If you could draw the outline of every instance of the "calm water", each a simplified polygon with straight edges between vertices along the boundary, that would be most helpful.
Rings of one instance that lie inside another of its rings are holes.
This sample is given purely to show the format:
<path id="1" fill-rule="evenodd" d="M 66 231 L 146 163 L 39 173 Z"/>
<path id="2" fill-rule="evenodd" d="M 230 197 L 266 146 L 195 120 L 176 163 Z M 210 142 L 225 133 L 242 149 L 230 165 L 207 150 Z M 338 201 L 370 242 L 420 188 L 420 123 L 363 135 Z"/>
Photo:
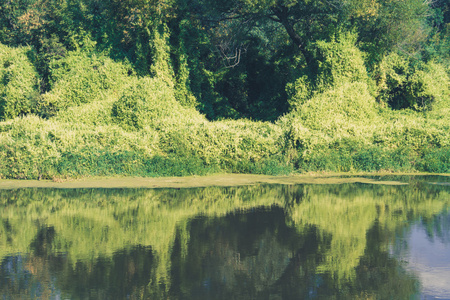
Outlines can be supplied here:
<path id="1" fill-rule="evenodd" d="M 315 185 L 263 185 L 227 188 L 163 189 L 74 189 L 70 190 L 36 189 L 0 190 L 0 299 L 334 299 L 450 299 L 450 177 L 389 177 L 408 184 L 402 186 L 361 184 Z"/>

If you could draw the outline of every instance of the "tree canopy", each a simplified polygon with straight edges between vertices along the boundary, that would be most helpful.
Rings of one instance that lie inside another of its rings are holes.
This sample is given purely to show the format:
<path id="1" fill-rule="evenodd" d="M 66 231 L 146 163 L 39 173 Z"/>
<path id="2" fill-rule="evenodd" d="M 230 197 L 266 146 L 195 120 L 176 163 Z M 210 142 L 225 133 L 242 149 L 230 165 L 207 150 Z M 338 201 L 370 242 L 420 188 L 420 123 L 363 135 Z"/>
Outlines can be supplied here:
<path id="1" fill-rule="evenodd" d="M 395 170 L 449 172 L 450 78 L 449 1 L 397 0 L 121 0 L 5 0 L 0 7 L 0 177 L 17 178 L 52 178 L 56 173 L 71 176 L 91 174 L 173 175 L 204 174 L 218 171 L 284 174 L 294 171 Z"/>
<path id="2" fill-rule="evenodd" d="M 394 52 L 416 61 L 447 59 L 449 10 L 447 1 L 399 0 L 261 0 L 255 1 L 243 0 L 221 1 L 199 0 L 126 0 L 122 1 L 112 0 L 103 1 L 95 0 L 27 0 L 13 1 L 7 0 L 0 9 L 0 42 L 10 46 L 32 46 L 33 58 L 41 77 L 41 91 L 48 90 L 49 65 L 52 60 L 63 58 L 68 50 L 93 47 L 114 59 L 130 61 L 136 74 L 145 75 L 151 74 L 159 48 L 155 32 L 166 38 L 168 67 L 172 70 L 180 101 L 196 105 L 209 119 L 247 117 L 265 120 L 274 120 L 289 109 L 289 97 L 285 86 L 306 75 L 312 87 L 316 88 L 319 66 L 324 60 L 318 42 L 331 40 L 341 33 L 351 31 L 357 35 L 356 46 L 366 53 L 365 65 L 371 73 L 388 53 Z"/>

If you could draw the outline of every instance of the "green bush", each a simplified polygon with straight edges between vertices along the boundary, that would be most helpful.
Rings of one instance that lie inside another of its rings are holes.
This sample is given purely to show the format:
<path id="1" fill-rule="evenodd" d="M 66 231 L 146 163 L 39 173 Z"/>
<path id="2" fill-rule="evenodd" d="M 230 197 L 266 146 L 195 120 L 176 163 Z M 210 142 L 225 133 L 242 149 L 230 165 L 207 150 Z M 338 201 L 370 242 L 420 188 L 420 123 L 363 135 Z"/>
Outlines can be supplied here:
<path id="1" fill-rule="evenodd" d="M 195 157 L 182 157 L 158 155 L 153 156 L 135 151 L 115 151 L 111 149 L 83 148 L 76 152 L 72 151 L 63 153 L 55 166 L 58 173 L 67 176 L 75 177 L 84 176 L 110 176 L 117 175 L 140 176 L 154 177 L 163 176 L 175 176 L 204 175 L 216 172 L 219 170 L 218 166 L 212 165 L 205 165 L 203 161 Z"/>
<path id="2" fill-rule="evenodd" d="M 41 130 L 41 120 L 33 115 L 22 119 L 17 119 L 2 123 L 2 127 L 0 130 L 0 177 L 27 179 L 36 179 L 42 174 L 56 174 L 54 166 L 59 154 L 56 145 L 49 140 L 47 132 Z"/>
<path id="3" fill-rule="evenodd" d="M 431 62 L 429 62 L 425 67 L 421 74 L 422 76 L 423 88 L 418 95 L 420 97 L 427 97 L 432 99 L 431 107 L 432 111 L 432 115 L 435 119 L 437 117 L 450 119 L 450 79 L 448 69 L 446 70 L 443 65 Z"/>
<path id="4" fill-rule="evenodd" d="M 188 126 L 185 125 L 166 129 L 160 132 L 160 148 L 167 153 L 179 157 L 193 157 L 201 159 L 207 165 L 215 165 L 219 166 L 224 170 L 232 171 L 233 172 L 247 168 L 248 169 L 255 164 L 263 164 L 263 162 L 274 157 L 281 151 L 278 142 L 281 131 L 271 123 L 244 121 L 246 120 L 234 121 L 230 120 L 228 121 L 205 122 L 195 124 Z"/>
<path id="5" fill-rule="evenodd" d="M 300 170 L 307 171 L 322 171 L 345 172 L 367 172 L 390 171 L 405 172 L 417 170 L 416 165 L 419 161 L 415 152 L 408 148 L 401 148 L 393 150 L 382 148 L 372 145 L 351 145 L 344 143 L 332 145 L 329 148 L 316 150 L 306 157 L 301 157 L 297 163 Z"/>
<path id="6" fill-rule="evenodd" d="M 188 96 L 187 90 L 178 95 L 176 88 L 162 38 L 158 62 L 152 70 L 154 77 L 138 77 L 128 73 L 128 66 L 88 52 L 76 51 L 51 64 L 51 90 L 41 97 L 29 96 L 38 89 L 36 75 L 26 56 L 26 48 L 13 49 L 2 46 L 1 66 L 2 118 L 11 120 L 0 121 L 0 177 L 32 179 L 65 176 L 111 176 L 117 174 L 135 176 L 169 176 L 202 175 L 220 172 L 231 172 L 278 175 L 301 171 L 412 171 L 449 172 L 450 158 L 450 130 L 448 76 L 442 66 L 432 63 L 418 67 L 412 72 L 409 63 L 401 57 L 392 55 L 380 65 L 378 83 L 380 97 L 394 97 L 392 91 L 400 87 L 415 101 L 409 109 L 395 110 L 377 105 L 364 65 L 363 54 L 356 48 L 352 39 L 348 37 L 318 44 L 323 56 L 319 79 L 320 88 L 313 93 L 310 78 L 302 77 L 287 87 L 293 110 L 275 123 L 244 120 L 226 120 L 211 122 L 181 98 Z M 385 98 L 379 98 L 382 103 L 391 103 Z"/>
<path id="7" fill-rule="evenodd" d="M 361 83 L 354 83 L 341 85 L 314 96 L 294 111 L 284 117 L 276 124 L 282 128 L 281 142 L 286 158 L 293 163 L 296 168 L 306 171 L 378 171 L 382 170 L 397 171 L 444 171 L 449 153 L 439 150 L 449 148 L 450 140 L 450 124 L 447 117 L 437 118 L 411 110 L 393 111 L 389 109 L 380 110 L 376 109 L 375 101 Z M 440 167 L 432 167 L 432 155 L 436 155 L 437 162 L 433 164 Z"/>
<path id="8" fill-rule="evenodd" d="M 442 148 L 438 148 L 426 149 L 420 162 L 418 168 L 421 171 L 437 173 L 450 173 L 450 147 L 444 147 Z"/>
<path id="9" fill-rule="evenodd" d="M 436 106 L 437 111 L 442 108 L 447 109 L 450 105 L 449 77 L 443 66 L 432 62 L 425 64 L 420 64 L 413 66 L 411 62 L 406 58 L 402 57 L 395 53 L 391 53 L 382 60 L 374 74 L 377 84 L 379 94 L 378 97 L 379 102 L 384 103 L 395 109 L 401 109 L 410 108 L 418 111 L 427 110 L 431 110 Z"/>
<path id="10" fill-rule="evenodd" d="M 373 142 L 380 146 L 388 148 L 398 148 L 404 146 L 410 147 L 415 151 L 423 151 L 424 149 L 446 147 L 450 145 L 450 139 L 449 135 L 450 123 L 444 119 L 442 120 L 432 119 L 425 116 L 421 113 L 409 110 L 399 111 L 394 111 L 388 110 L 383 113 L 383 117 L 373 134 Z"/>
<path id="11" fill-rule="evenodd" d="M 282 127 L 284 134 L 283 139 L 288 155 L 295 157 L 299 155 L 305 159 L 314 151 L 321 151 L 336 141 L 357 136 L 363 143 L 367 143 L 374 126 L 380 120 L 377 114 L 376 103 L 373 94 L 372 82 L 369 78 L 364 63 L 364 55 L 355 45 L 357 37 L 353 34 L 342 34 L 330 42 L 321 41 L 317 43 L 321 58 L 316 85 L 318 89 L 313 93 L 311 89 L 312 85 L 308 78 L 302 77 L 292 84 L 287 86 L 291 98 L 290 103 L 294 110 L 279 120 L 278 125 Z"/>
<path id="12" fill-rule="evenodd" d="M 54 60 L 50 65 L 49 85 L 50 91 L 43 95 L 39 110 L 41 115 L 46 116 L 53 116 L 59 111 L 67 108 L 102 99 L 111 95 L 120 93 L 121 89 L 130 79 L 129 73 L 132 73 L 130 65 L 116 62 L 99 54 L 79 50 L 70 52 L 63 58 L 58 60 Z"/>
<path id="13" fill-rule="evenodd" d="M 305 75 L 296 80 L 294 83 L 288 83 L 286 86 L 286 91 L 288 95 L 288 101 L 291 111 L 298 109 L 311 97 L 313 92 L 312 85 L 308 77 Z"/>
<path id="14" fill-rule="evenodd" d="M 332 143 L 337 140 L 352 138 L 357 138 L 363 143 L 370 143 L 370 137 L 375 128 L 381 121 L 377 113 L 375 103 L 375 99 L 371 96 L 365 83 L 344 83 L 316 95 L 302 105 L 296 110 L 281 118 L 277 124 L 283 129 L 283 143 L 289 156 L 294 156 L 308 157 L 312 152 L 326 148 Z"/>
<path id="15" fill-rule="evenodd" d="M 27 53 L 32 50 L 29 48 L 10 48 L 0 43 L 0 120 L 5 120 L 13 118 L 20 115 L 25 115 L 35 110 L 36 102 L 39 97 L 39 86 L 38 75 L 34 67 L 27 57 Z"/>
<path id="16" fill-rule="evenodd" d="M 329 41 L 320 41 L 316 42 L 318 61 L 318 66 L 317 75 L 314 80 L 305 75 L 298 78 L 295 82 L 287 84 L 286 89 L 288 96 L 288 101 L 291 109 L 301 109 L 300 107 L 310 99 L 322 93 L 326 93 L 331 90 L 339 89 L 352 83 L 365 85 L 365 88 L 369 94 L 367 97 L 372 98 L 376 95 L 375 84 L 368 74 L 364 61 L 365 55 L 356 45 L 357 37 L 355 33 L 339 33 Z"/>
<path id="17" fill-rule="evenodd" d="M 369 122 L 376 117 L 375 100 L 370 93 L 367 84 L 359 82 L 353 83 L 344 83 L 335 87 L 328 89 L 322 93 L 316 95 L 302 106 L 300 110 L 296 113 L 307 127 L 313 129 L 320 129 L 326 131 L 330 130 L 332 131 L 351 126 L 352 123 L 362 123 Z"/>
<path id="18" fill-rule="evenodd" d="M 120 97 L 116 94 L 111 94 L 103 99 L 94 101 L 89 103 L 82 104 L 78 106 L 73 107 L 69 107 L 65 109 L 60 111 L 54 118 L 54 120 L 64 123 L 80 123 L 88 125 L 101 126 L 105 126 L 113 124 L 112 115 L 112 111 L 113 103 Z"/>
<path id="19" fill-rule="evenodd" d="M 207 164 L 203 161 L 197 157 L 189 157 L 167 156 L 159 156 L 159 155 L 143 160 L 143 176 L 179 176 L 200 175 L 204 175 L 213 174 L 222 171 L 218 165 L 211 164 Z"/>
<path id="20" fill-rule="evenodd" d="M 155 128 L 162 128 L 178 123 L 186 125 L 193 122 L 205 121 L 204 119 L 194 108 L 185 108 L 175 99 L 173 87 L 171 87 L 158 77 L 151 78 L 146 77 L 133 80 L 123 92 L 118 100 L 113 104 L 112 111 L 112 115 L 113 121 L 128 130 L 139 130 L 147 126 Z"/>
<path id="21" fill-rule="evenodd" d="M 0 123 L 0 177 L 13 178 L 50 178 L 63 175 L 73 176 L 102 174 L 111 176 L 116 171 L 122 174 L 128 174 L 124 170 L 134 171 L 133 160 L 123 158 L 131 153 L 137 157 L 152 157 L 161 153 L 158 147 L 158 138 L 155 132 L 148 130 L 137 132 L 126 132 L 118 126 L 90 126 L 79 123 L 61 123 L 54 120 L 45 120 L 35 116 L 29 116 Z M 112 166 L 111 162 L 119 157 L 118 161 L 122 161 L 122 165 Z M 74 166 L 74 170 L 69 170 L 68 165 Z"/>
<path id="22" fill-rule="evenodd" d="M 365 54 L 356 46 L 357 38 L 356 34 L 349 32 L 343 33 L 341 32 L 330 41 L 318 41 L 316 44 L 319 57 L 318 81 L 316 85 L 323 89 L 329 87 L 351 82 L 356 82 L 365 83 L 371 86 L 371 81 L 368 75 L 364 60 Z"/>

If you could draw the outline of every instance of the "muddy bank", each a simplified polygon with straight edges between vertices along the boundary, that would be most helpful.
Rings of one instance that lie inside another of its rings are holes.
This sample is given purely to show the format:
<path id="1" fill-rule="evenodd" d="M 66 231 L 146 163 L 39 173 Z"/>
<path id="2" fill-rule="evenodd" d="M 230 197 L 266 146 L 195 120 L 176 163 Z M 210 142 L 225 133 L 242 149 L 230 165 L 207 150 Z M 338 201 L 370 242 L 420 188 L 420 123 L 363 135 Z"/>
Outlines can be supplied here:
<path id="1" fill-rule="evenodd" d="M 315 174 L 288 176 L 276 176 L 241 174 L 220 174 L 222 175 L 204 176 L 176 177 L 146 178 L 121 177 L 103 178 L 89 178 L 62 180 L 0 180 L 0 189 L 33 188 L 184 188 L 214 186 L 237 186 L 259 184 L 327 184 L 356 183 L 398 185 L 406 184 L 408 183 L 392 180 L 392 176 L 396 176 L 439 175 L 437 174 L 325 174 Z M 441 176 L 450 176 L 449 174 L 438 174 Z M 389 180 L 383 180 L 384 176 L 388 176 Z M 373 178 L 362 177 L 367 176 Z"/>

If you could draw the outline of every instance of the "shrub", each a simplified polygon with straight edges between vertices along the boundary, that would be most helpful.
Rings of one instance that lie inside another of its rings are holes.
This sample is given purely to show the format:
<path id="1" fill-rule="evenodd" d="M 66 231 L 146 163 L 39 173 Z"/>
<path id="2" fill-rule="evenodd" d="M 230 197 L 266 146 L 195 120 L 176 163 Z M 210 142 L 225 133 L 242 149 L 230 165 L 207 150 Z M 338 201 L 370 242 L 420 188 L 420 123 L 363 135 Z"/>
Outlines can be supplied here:
<path id="1" fill-rule="evenodd" d="M 365 79 L 362 55 L 351 42 L 345 41 L 341 44 L 333 41 L 321 45 L 324 57 L 321 74 L 330 73 L 329 81 L 323 81 L 320 91 L 312 93 L 310 79 L 302 77 L 288 87 L 294 109 L 275 123 L 240 120 L 226 120 L 210 122 L 187 103 L 181 104 L 184 92 L 177 97 L 170 66 L 164 62 L 167 52 L 162 53 L 153 78 L 127 75 L 127 64 L 118 64 L 107 58 L 79 51 L 71 52 L 66 58 L 52 62 L 52 88 L 35 107 L 25 92 L 38 88 L 29 81 L 20 81 L 24 69 L 10 69 L 15 62 L 1 58 L 8 63 L 1 65 L 2 93 L 11 92 L 10 87 L 24 85 L 22 92 L 3 97 L 2 108 L 11 120 L 0 122 L 0 178 L 51 178 L 55 176 L 127 175 L 138 176 L 178 176 L 224 172 L 268 174 L 289 174 L 295 170 L 308 171 L 412 171 L 449 172 L 450 123 L 448 113 L 448 76 L 440 65 L 429 63 L 409 73 L 409 65 L 399 57 L 392 56 L 379 81 L 380 95 L 390 95 L 389 88 L 399 86 L 411 88 L 408 92 L 415 97 L 416 110 L 420 110 L 419 101 L 431 103 L 433 110 L 424 112 L 410 109 L 398 110 L 377 107 L 370 85 Z M 25 62 L 24 66 L 32 67 L 25 55 L 25 48 L 13 49 L 2 47 L 10 57 L 16 55 Z M 20 117 L 16 115 L 37 111 L 38 107 L 42 108 L 40 116 L 52 111 L 57 116 L 47 119 L 31 114 Z M 345 57 L 353 57 L 358 65 L 348 66 Z M 13 74 L 11 82 L 5 74 Z M 406 67 L 404 77 L 400 66 Z M 21 105 L 27 109 L 14 110 Z"/>
<path id="2" fill-rule="evenodd" d="M 450 147 L 445 147 L 441 148 L 435 148 L 425 150 L 422 158 L 419 165 L 419 170 L 428 172 L 441 173 L 450 173 Z"/>
<path id="3" fill-rule="evenodd" d="M 432 113 L 433 117 L 447 117 L 447 119 L 450 119 L 450 78 L 448 74 L 443 65 L 431 62 L 429 62 L 425 67 L 425 69 L 422 73 L 422 78 L 420 78 L 423 84 L 423 88 L 418 95 L 420 97 L 425 97 L 431 98 L 431 105 Z M 421 100 L 419 97 L 419 102 Z"/>
<path id="4" fill-rule="evenodd" d="M 54 169 L 55 162 L 58 158 L 58 150 L 55 144 L 50 141 L 46 132 L 41 130 L 42 124 L 40 119 L 34 116 L 29 116 L 22 119 L 11 120 L 2 124 L 4 125 L 0 132 L 0 177 L 27 179 L 36 179 L 42 174 L 54 174 L 57 172 Z"/>
<path id="5" fill-rule="evenodd" d="M 281 122 L 292 140 L 292 145 L 296 144 L 304 150 L 317 143 L 314 139 L 333 140 L 336 135 L 342 137 L 355 135 L 355 131 L 365 130 L 366 124 L 374 123 L 376 116 L 376 105 L 372 87 L 373 83 L 369 78 L 364 63 L 364 54 L 355 46 L 356 40 L 356 35 L 349 33 L 340 35 L 328 42 L 324 41 L 317 42 L 320 60 L 315 92 L 312 92 L 312 83 L 305 75 L 292 84 L 287 85 L 287 90 L 290 95 L 289 103 L 294 110 L 286 117 L 282 118 Z"/>
<path id="6" fill-rule="evenodd" d="M 51 120 L 45 120 L 35 116 L 29 116 L 25 118 L 18 118 L 0 124 L 0 177 L 36 179 L 40 176 L 44 178 L 65 175 L 72 176 L 93 175 L 133 174 L 134 170 L 139 169 L 130 157 L 139 157 L 136 163 L 141 164 L 142 160 L 159 154 L 157 134 L 149 129 L 138 132 L 126 132 L 118 126 L 89 126 L 79 123 L 62 123 Z M 111 165 L 114 161 L 118 161 L 117 166 Z"/>
<path id="7" fill-rule="evenodd" d="M 287 84 L 286 89 L 289 98 L 288 101 L 291 109 L 300 109 L 300 106 L 316 95 L 322 93 L 354 83 L 365 84 L 365 88 L 369 94 L 368 98 L 372 98 L 376 95 L 375 84 L 368 75 L 364 60 L 365 55 L 356 45 L 357 36 L 353 33 L 339 33 L 329 41 L 320 41 L 316 42 L 318 61 L 318 66 L 317 75 L 314 82 L 306 76 L 299 77 L 294 83 Z"/>
<path id="8" fill-rule="evenodd" d="M 294 157 L 299 156 L 305 158 L 312 154 L 312 152 L 327 148 L 329 144 L 337 140 L 349 138 L 358 138 L 363 143 L 370 143 L 370 137 L 376 125 L 380 120 L 376 113 L 375 99 L 370 95 L 366 83 L 345 83 L 341 85 L 330 88 L 322 93 L 316 95 L 306 102 L 298 109 L 281 118 L 278 124 L 284 132 L 282 145 L 284 143 L 287 155 Z"/>
<path id="9" fill-rule="evenodd" d="M 36 101 L 39 97 L 39 88 L 38 75 L 34 67 L 27 57 L 27 52 L 31 51 L 30 48 L 11 48 L 4 45 L 0 44 L 0 120 L 5 120 L 13 118 L 20 115 L 25 115 L 35 110 Z"/>
<path id="10" fill-rule="evenodd" d="M 288 102 L 291 110 L 299 109 L 312 95 L 312 88 L 311 83 L 308 77 L 305 75 L 296 80 L 294 83 L 288 83 L 286 86 L 286 91 L 288 95 Z"/>
<path id="11" fill-rule="evenodd" d="M 59 112 L 57 116 L 54 117 L 55 121 L 66 123 L 80 123 L 88 125 L 105 126 L 113 124 L 112 117 L 112 111 L 113 103 L 118 100 L 118 95 L 112 94 L 103 99 L 73 107 L 69 107 Z"/>
<path id="12" fill-rule="evenodd" d="M 401 109 L 410 108 L 418 111 L 427 110 L 431 110 L 435 105 L 437 109 L 442 108 L 448 108 L 450 100 L 449 89 L 449 78 L 443 66 L 432 62 L 425 64 L 419 64 L 415 66 L 406 58 L 402 57 L 395 53 L 392 53 L 385 57 L 379 65 L 374 73 L 377 83 L 379 94 L 378 98 L 379 102 L 388 104 L 392 109 Z"/>
<path id="13" fill-rule="evenodd" d="M 280 153 L 280 148 L 278 144 L 280 132 L 279 128 L 270 123 L 246 121 L 242 120 L 238 121 L 230 121 L 224 121 L 208 122 L 193 124 L 189 126 L 180 126 L 160 132 L 160 148 L 166 153 L 180 157 L 191 157 L 198 158 L 207 165 L 216 165 L 225 170 L 236 172 L 245 170 L 249 171 L 254 165 L 263 165 L 267 160 L 272 159 Z"/>
<path id="14" fill-rule="evenodd" d="M 318 81 L 317 86 L 324 88 L 335 86 L 350 82 L 357 82 L 369 84 L 370 80 L 364 62 L 365 55 L 356 45 L 357 39 L 357 35 L 349 32 L 345 33 L 341 32 L 330 41 L 318 41 L 316 45 L 318 49 L 319 60 Z"/>
<path id="15" fill-rule="evenodd" d="M 345 83 L 329 89 L 322 93 L 318 94 L 304 104 L 296 114 L 301 118 L 303 122 L 308 128 L 315 129 L 332 130 L 347 127 L 352 123 L 361 123 L 370 122 L 376 115 L 375 104 L 375 100 L 370 94 L 366 83 L 356 82 L 354 83 Z"/>
<path id="16" fill-rule="evenodd" d="M 394 108 L 399 108 L 408 107 L 410 103 L 402 103 L 406 101 L 402 99 L 402 88 L 405 84 L 407 80 L 409 72 L 409 63 L 407 59 L 395 53 L 386 56 L 378 66 L 374 73 L 374 76 L 377 84 L 378 94 L 378 99 L 381 103 L 385 103 Z"/>
<path id="17" fill-rule="evenodd" d="M 94 53 L 79 50 L 70 52 L 63 58 L 58 60 L 54 60 L 50 65 L 49 85 L 50 89 L 49 93 L 44 94 L 40 106 L 41 115 L 46 116 L 50 116 L 54 115 L 60 110 L 105 98 L 111 94 L 117 94 L 130 78 L 129 73 L 132 73 L 130 65 L 122 63 L 117 63 L 110 59 Z"/>
<path id="18" fill-rule="evenodd" d="M 193 108 L 184 108 L 180 103 L 176 101 L 173 88 L 166 84 L 164 81 L 157 77 L 152 78 L 144 77 L 144 78 L 133 80 L 123 92 L 118 100 L 113 104 L 112 111 L 113 121 L 128 130 L 139 130 L 147 126 L 155 128 L 162 128 L 178 123 L 182 120 L 186 122 L 186 125 L 192 122 L 203 121 L 203 117 Z"/>

